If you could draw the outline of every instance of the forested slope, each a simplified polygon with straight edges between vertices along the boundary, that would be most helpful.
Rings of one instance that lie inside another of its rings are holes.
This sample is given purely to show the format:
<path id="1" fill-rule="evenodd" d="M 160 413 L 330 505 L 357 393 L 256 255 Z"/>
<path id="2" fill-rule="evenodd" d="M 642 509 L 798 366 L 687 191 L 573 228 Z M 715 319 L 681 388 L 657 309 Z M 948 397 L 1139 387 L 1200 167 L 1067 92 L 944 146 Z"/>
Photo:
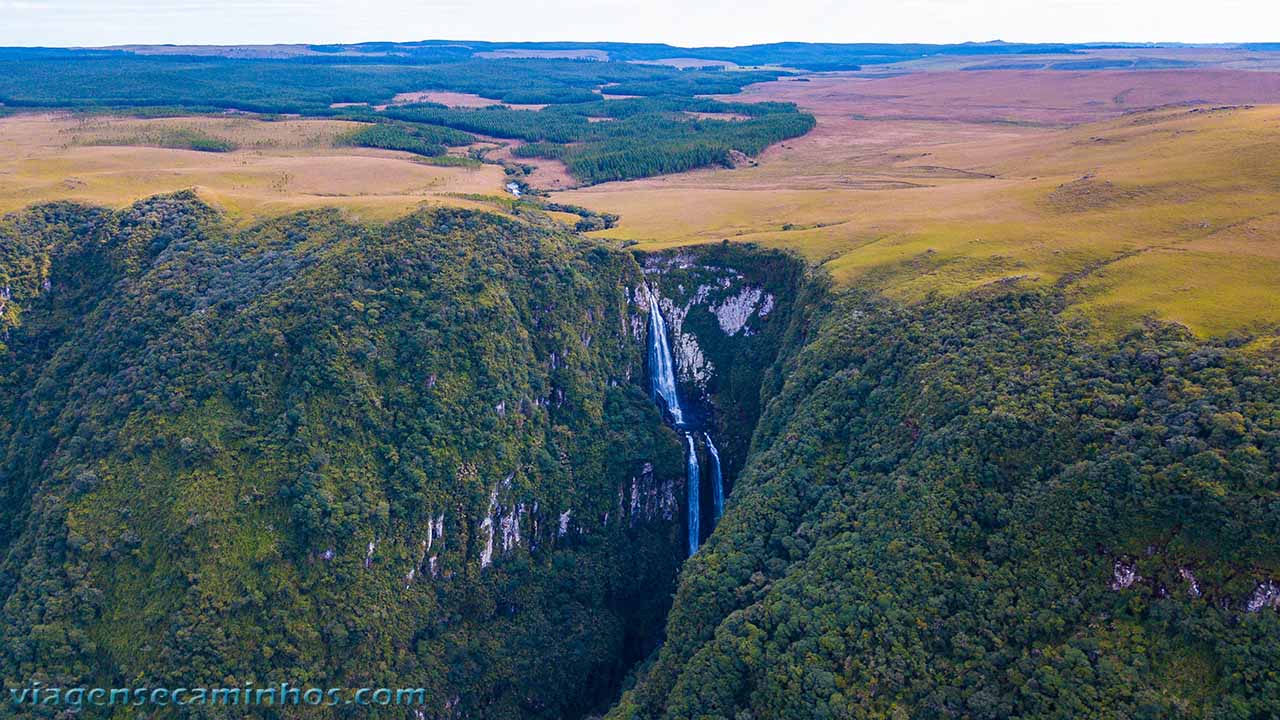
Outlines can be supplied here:
<path id="1" fill-rule="evenodd" d="M 610 718 L 1066 718 L 1273 717 L 1280 708 L 1280 546 L 1280 361 L 1274 349 L 1260 353 L 1196 339 L 1179 327 L 1151 325 L 1105 347 L 1088 344 L 1086 329 L 1063 323 L 1057 294 L 1001 285 L 962 298 L 906 308 L 855 293 L 842 298 L 786 372 L 786 385 L 766 410 L 721 525 L 683 571 L 664 645 Z"/>
<path id="2" fill-rule="evenodd" d="M 626 296 L 643 279 L 632 256 L 480 212 L 423 211 L 381 228 L 349 224 L 335 211 L 308 212 L 237 230 L 189 193 L 150 199 L 118 213 L 67 204 L 36 207 L 0 222 L 0 287 L 5 287 L 0 374 L 0 475 L 0 673 L 7 687 L 48 685 L 218 687 L 285 682 L 324 687 L 425 687 L 432 712 L 503 718 L 579 716 L 612 700 L 627 664 L 653 650 L 681 557 L 682 448 L 643 390 L 643 322 Z M 261 718 L 301 712 L 258 709 Z"/>
<path id="3" fill-rule="evenodd" d="M 41 206 L 0 221 L 0 437 L 4 443 L 0 488 L 0 674 L 7 685 L 211 685 L 281 682 L 346 687 L 426 687 L 431 718 L 583 717 L 615 702 L 631 664 L 645 657 L 610 718 L 1263 718 L 1280 708 L 1280 354 L 1257 343 L 1200 340 L 1177 326 L 1150 323 L 1105 346 L 1081 321 L 1064 320 L 1062 291 L 1004 284 L 908 306 L 857 290 L 833 296 L 792 257 L 735 244 L 641 257 L 511 219 L 467 211 L 425 210 L 383 227 L 352 224 L 335 211 L 308 212 L 238 229 L 187 192 L 115 212 L 67 204 Z M 645 393 L 643 282 L 660 293 L 690 398 L 713 403 L 711 428 L 722 435 L 734 487 L 719 526 L 683 569 L 684 448 Z M 725 423 L 754 426 L 750 442 Z"/>

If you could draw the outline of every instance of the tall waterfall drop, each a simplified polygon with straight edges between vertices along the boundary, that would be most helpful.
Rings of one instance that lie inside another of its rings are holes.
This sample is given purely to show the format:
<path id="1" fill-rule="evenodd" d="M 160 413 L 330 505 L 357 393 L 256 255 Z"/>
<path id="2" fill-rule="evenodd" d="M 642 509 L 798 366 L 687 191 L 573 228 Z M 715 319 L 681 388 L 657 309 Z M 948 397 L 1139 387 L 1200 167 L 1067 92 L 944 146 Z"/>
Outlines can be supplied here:
<path id="1" fill-rule="evenodd" d="M 722 475 L 720 459 L 717 449 L 708 433 L 704 433 L 707 448 L 710 454 L 711 461 L 710 466 L 710 473 L 712 484 L 713 508 L 713 526 L 719 522 L 724 510 L 724 496 Z"/>
<path id="2" fill-rule="evenodd" d="M 675 368 L 665 321 L 662 315 L 656 292 L 648 289 L 649 328 L 648 358 L 652 395 L 668 412 L 675 427 L 682 430 L 689 428 L 678 395 L 675 377 Z M 684 432 L 687 449 L 687 494 L 688 546 L 690 557 L 696 552 L 699 546 L 701 530 L 701 510 L 700 506 L 701 478 L 697 444 L 693 432 Z M 713 528 L 723 512 L 723 492 L 721 468 L 718 451 L 705 431 L 703 435 L 711 458 L 711 473 L 713 484 L 714 511 Z"/>
<path id="3" fill-rule="evenodd" d="M 677 427 L 684 425 L 683 413 L 678 397 L 674 372 L 674 365 L 668 339 L 666 324 L 659 307 L 656 293 L 649 290 L 649 350 L 648 357 L 650 369 L 652 392 L 656 399 L 661 398 Z"/>
<path id="4" fill-rule="evenodd" d="M 700 535 L 700 470 L 695 441 L 691 433 L 685 433 L 688 450 L 687 462 L 688 492 L 688 532 L 689 554 L 691 556 L 698 550 Z"/>

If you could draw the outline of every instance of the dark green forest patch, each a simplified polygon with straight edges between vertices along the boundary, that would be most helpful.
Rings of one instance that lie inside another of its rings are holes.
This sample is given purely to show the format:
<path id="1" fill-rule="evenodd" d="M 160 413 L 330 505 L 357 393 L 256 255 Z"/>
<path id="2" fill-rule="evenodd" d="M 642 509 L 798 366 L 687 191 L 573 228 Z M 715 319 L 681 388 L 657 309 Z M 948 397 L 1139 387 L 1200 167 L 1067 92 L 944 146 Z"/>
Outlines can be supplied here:
<path id="1" fill-rule="evenodd" d="M 449 146 L 459 146 L 469 144 L 475 140 L 473 136 L 446 128 L 420 125 L 394 124 L 373 124 L 348 134 L 338 139 L 339 144 L 363 147 L 403 151 L 426 157 L 437 157 L 445 154 Z"/>
<path id="2" fill-rule="evenodd" d="M 1180 328 L 1152 324 L 1107 347 L 1091 344 L 1086 330 L 1060 320 L 1061 298 L 1050 292 L 995 287 L 964 298 L 903 307 L 854 292 L 827 314 L 805 348 L 785 368 L 782 388 L 767 405 L 723 522 L 685 569 L 668 624 L 667 642 L 611 718 L 1151 717 L 1265 717 L 1280 707 L 1280 616 L 1265 589 L 1280 573 L 1280 357 L 1197 340 Z"/>

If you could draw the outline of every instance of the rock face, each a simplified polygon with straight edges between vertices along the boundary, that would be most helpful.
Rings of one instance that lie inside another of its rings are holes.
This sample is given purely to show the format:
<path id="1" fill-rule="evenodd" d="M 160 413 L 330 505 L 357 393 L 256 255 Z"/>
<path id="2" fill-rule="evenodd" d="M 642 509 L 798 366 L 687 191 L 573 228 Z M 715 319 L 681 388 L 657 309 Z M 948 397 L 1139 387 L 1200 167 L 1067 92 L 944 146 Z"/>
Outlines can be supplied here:
<path id="1" fill-rule="evenodd" d="M 783 253 L 763 250 L 750 246 L 722 243 L 640 256 L 646 284 L 658 297 L 659 308 L 666 321 L 681 398 L 687 402 L 694 425 L 709 431 L 722 455 L 724 476 L 727 482 L 740 467 L 762 406 L 761 389 L 784 344 L 783 338 L 794 319 L 795 299 L 806 282 L 803 262 Z M 632 293 L 632 306 L 639 306 L 647 295 Z M 638 320 L 631 321 L 633 335 L 644 329 Z"/>
<path id="2" fill-rule="evenodd" d="M 1193 598 L 1197 598 L 1201 596 L 1202 592 L 1200 584 L 1198 580 L 1190 568 L 1179 568 L 1179 575 L 1187 584 L 1187 594 Z"/>
<path id="3" fill-rule="evenodd" d="M 748 321 L 754 316 L 767 317 L 773 306 L 773 296 L 759 287 L 745 287 L 738 294 L 726 299 L 720 304 L 711 306 L 710 310 L 715 316 L 722 331 L 728 335 L 734 335 L 745 330 L 749 335 L 752 331 L 747 327 Z"/>
<path id="4" fill-rule="evenodd" d="M 756 332 L 750 325 L 752 320 L 767 318 L 774 306 L 773 294 L 754 284 L 735 269 L 698 261 L 692 253 L 679 253 L 668 256 L 656 255 L 645 260 L 645 274 L 655 278 L 653 284 L 662 312 L 668 323 L 668 330 L 680 381 L 695 388 L 705 400 L 717 368 L 704 350 L 698 332 L 685 324 L 691 312 L 709 313 L 716 320 L 716 325 L 724 336 L 751 336 Z M 670 276 L 673 270 L 683 271 L 675 284 L 661 281 L 662 276 Z M 686 278 L 694 278 L 697 284 L 686 284 Z"/>
<path id="5" fill-rule="evenodd" d="M 478 562 L 480 568 L 488 568 L 502 557 L 520 549 L 531 552 L 542 546 L 552 547 L 571 535 L 587 533 L 587 528 L 572 525 L 573 510 L 569 509 L 543 517 L 541 501 L 520 498 L 512 491 L 515 476 L 513 472 L 492 488 L 489 497 L 488 510 L 475 529 L 480 543 Z M 603 513 L 600 526 L 607 529 L 611 522 L 633 529 L 648 524 L 670 524 L 679 520 L 677 480 L 669 477 L 657 477 L 653 462 L 644 461 L 636 473 L 618 487 L 616 509 Z M 423 541 L 424 553 L 431 549 L 430 541 Z M 439 520 L 438 532 L 443 533 L 443 514 Z M 436 521 L 432 521 L 432 532 L 436 531 Z"/>
<path id="6" fill-rule="evenodd" d="M 674 481 L 654 479 L 653 463 L 645 462 L 639 474 L 632 477 L 628 488 L 620 488 L 620 498 L 625 498 L 626 508 L 619 506 L 620 513 L 624 514 L 630 526 L 634 527 L 639 523 L 653 522 L 658 520 L 669 521 L 676 519 L 678 512 L 677 493 Z"/>
<path id="7" fill-rule="evenodd" d="M 1269 579 L 1258 581 L 1251 593 L 1244 597 L 1220 594 L 1221 589 L 1212 587 L 1206 588 L 1190 566 L 1177 566 L 1176 575 L 1185 589 L 1185 597 L 1195 600 L 1205 597 L 1222 610 L 1235 612 L 1256 613 L 1268 608 L 1280 610 L 1280 582 Z M 1168 585 L 1162 580 L 1158 571 L 1155 578 L 1146 578 L 1139 573 L 1136 559 L 1129 556 L 1120 556 L 1113 559 L 1111 577 L 1108 586 L 1111 591 L 1131 590 L 1143 585 L 1148 586 L 1156 600 L 1168 600 L 1171 596 Z M 1165 554 L 1165 549 L 1151 544 L 1146 551 L 1147 558 L 1157 558 Z"/>
<path id="8" fill-rule="evenodd" d="M 1110 586 L 1111 589 L 1116 591 L 1129 588 L 1143 579 L 1137 572 L 1136 562 L 1130 558 L 1117 558 L 1113 565 L 1113 574 Z"/>
<path id="9" fill-rule="evenodd" d="M 635 306 L 646 300 L 650 305 L 648 368 L 659 404 L 671 409 L 670 397 L 677 399 L 680 411 L 667 413 L 676 430 L 684 434 L 686 447 L 686 475 L 683 516 L 688 537 L 688 551 L 691 556 L 713 532 L 732 489 L 733 473 L 741 466 L 760 411 L 762 386 L 768 370 L 774 365 L 789 319 L 790 304 L 780 304 L 779 299 L 795 292 L 802 276 L 802 266 L 788 255 L 723 244 L 641 256 L 647 287 L 643 293 L 630 295 Z M 665 372 L 668 346 L 675 372 Z M 660 333 L 665 340 L 658 349 L 653 340 Z"/>
<path id="10" fill-rule="evenodd" d="M 1246 602 L 1245 607 L 1246 611 L 1252 613 L 1258 612 L 1265 608 L 1271 608 L 1280 610 L 1280 583 L 1268 580 L 1258 584 L 1255 590 Z"/>
<path id="11" fill-rule="evenodd" d="M 720 334 L 725 337 L 739 336 L 749 337 L 757 333 L 752 322 L 767 319 L 775 305 L 774 295 L 736 269 L 718 263 L 713 259 L 687 251 L 668 254 L 657 254 L 646 257 L 643 266 L 666 320 L 680 381 L 696 390 L 705 402 L 718 369 L 703 345 L 709 342 L 716 343 L 723 338 L 707 337 L 707 323 L 695 328 L 689 321 L 691 313 L 712 317 Z"/>

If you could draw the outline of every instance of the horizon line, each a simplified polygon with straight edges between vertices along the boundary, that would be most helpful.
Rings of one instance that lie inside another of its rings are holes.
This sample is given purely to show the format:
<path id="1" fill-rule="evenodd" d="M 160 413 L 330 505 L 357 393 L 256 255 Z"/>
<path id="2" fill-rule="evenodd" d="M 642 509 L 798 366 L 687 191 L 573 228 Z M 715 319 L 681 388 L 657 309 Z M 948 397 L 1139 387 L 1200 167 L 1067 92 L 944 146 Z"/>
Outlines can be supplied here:
<path id="1" fill-rule="evenodd" d="M 1237 41 L 1196 42 L 1170 40 L 1160 41 L 1114 40 L 1072 41 L 1008 41 L 1000 39 L 975 41 L 937 42 L 915 41 L 854 41 L 842 42 L 799 40 L 786 40 L 758 43 L 691 45 L 681 45 L 654 41 L 586 40 L 563 39 L 553 40 L 491 40 L 471 38 L 427 38 L 414 40 L 385 40 L 282 42 L 123 42 L 104 45 L 0 45 L 1 50 L 114 50 L 139 47 L 246 48 L 337 46 L 354 47 L 379 44 L 407 46 L 440 43 L 479 43 L 504 46 L 575 45 L 585 50 L 600 45 L 643 46 L 663 46 L 678 50 L 737 49 L 789 45 L 833 46 L 838 47 L 879 46 L 895 47 L 908 46 L 945 47 L 982 46 L 1058 46 L 1105 49 L 1144 48 L 1239 48 L 1252 45 L 1280 45 L 1280 40 L 1268 41 L 1241 40 Z"/>

